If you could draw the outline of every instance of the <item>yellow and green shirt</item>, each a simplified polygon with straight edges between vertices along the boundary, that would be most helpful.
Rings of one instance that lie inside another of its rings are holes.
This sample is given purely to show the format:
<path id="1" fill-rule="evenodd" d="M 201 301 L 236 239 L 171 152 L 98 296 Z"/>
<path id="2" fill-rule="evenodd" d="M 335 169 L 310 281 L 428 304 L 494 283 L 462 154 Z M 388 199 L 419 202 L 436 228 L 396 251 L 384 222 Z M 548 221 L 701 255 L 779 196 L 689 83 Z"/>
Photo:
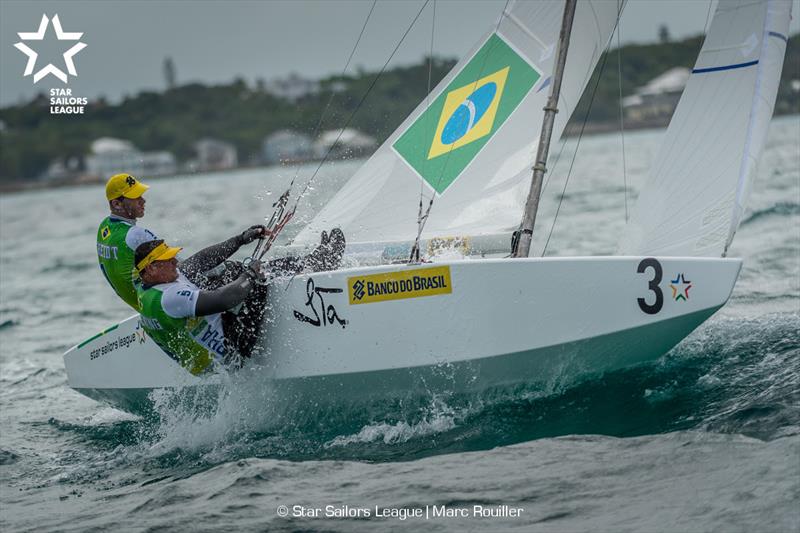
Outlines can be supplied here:
<path id="1" fill-rule="evenodd" d="M 195 316 L 196 304 L 200 289 L 180 273 L 178 279 L 173 282 L 151 286 L 137 285 L 142 326 L 159 347 L 191 373 L 197 375 L 210 370 L 213 362 L 223 363 L 228 349 L 225 339 L 220 313 L 199 317 Z"/>
<path id="2" fill-rule="evenodd" d="M 139 312 L 139 305 L 136 290 L 134 283 L 139 279 L 134 264 L 134 254 L 137 247 L 142 243 L 157 239 L 156 235 L 144 228 L 135 225 L 135 221 L 115 216 L 109 216 L 102 221 L 99 227 L 97 235 L 97 249 L 100 268 L 108 282 L 120 297 L 135 310 Z"/>

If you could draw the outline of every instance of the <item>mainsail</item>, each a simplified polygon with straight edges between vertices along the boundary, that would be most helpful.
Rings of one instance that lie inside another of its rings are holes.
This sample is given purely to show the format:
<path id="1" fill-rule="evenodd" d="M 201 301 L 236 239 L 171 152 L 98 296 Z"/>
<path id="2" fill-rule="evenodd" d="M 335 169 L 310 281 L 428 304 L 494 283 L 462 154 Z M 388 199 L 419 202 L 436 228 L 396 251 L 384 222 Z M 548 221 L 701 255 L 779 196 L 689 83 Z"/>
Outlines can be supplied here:
<path id="1" fill-rule="evenodd" d="M 668 129 L 620 245 L 620 252 L 627 255 L 724 256 L 742 219 L 749 190 L 766 137 L 776 97 L 787 40 L 791 11 L 791 0 L 720 0 L 698 59 Z"/>
<path id="2" fill-rule="evenodd" d="M 316 242 L 320 231 L 336 226 L 343 228 L 349 243 L 413 240 L 416 235 L 420 189 L 427 199 L 436 194 L 435 204 L 425 227 L 422 238 L 508 234 L 519 226 L 523 209 L 554 63 L 564 2 L 511 2 L 491 31 L 457 65 L 295 239 L 296 245 Z M 610 38 L 624 1 L 586 0 L 578 3 L 553 133 L 554 139 L 560 136 Z"/>

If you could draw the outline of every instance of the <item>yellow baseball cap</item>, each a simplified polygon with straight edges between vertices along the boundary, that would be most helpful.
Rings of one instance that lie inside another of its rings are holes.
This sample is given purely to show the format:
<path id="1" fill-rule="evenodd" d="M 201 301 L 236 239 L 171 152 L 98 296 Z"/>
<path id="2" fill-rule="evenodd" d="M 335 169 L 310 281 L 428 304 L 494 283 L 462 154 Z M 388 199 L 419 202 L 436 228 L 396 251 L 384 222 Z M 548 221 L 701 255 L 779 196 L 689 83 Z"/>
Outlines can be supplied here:
<path id="1" fill-rule="evenodd" d="M 149 241 L 139 245 L 135 251 L 135 261 L 137 271 L 141 273 L 147 266 L 156 261 L 165 261 L 174 258 L 182 249 L 182 247 L 169 247 L 163 240 L 159 239 L 153 241 Z"/>
<path id="2" fill-rule="evenodd" d="M 133 199 L 141 197 L 150 187 L 145 185 L 129 174 L 122 173 L 111 176 L 106 185 L 106 196 L 108 201 L 121 197 L 129 198 Z"/>

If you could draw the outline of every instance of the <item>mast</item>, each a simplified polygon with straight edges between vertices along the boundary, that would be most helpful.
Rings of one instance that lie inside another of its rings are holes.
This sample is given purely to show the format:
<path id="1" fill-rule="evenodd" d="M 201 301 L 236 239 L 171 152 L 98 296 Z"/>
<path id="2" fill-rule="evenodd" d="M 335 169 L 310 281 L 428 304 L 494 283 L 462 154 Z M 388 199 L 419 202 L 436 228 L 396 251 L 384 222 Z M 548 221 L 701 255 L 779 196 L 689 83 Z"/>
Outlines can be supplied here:
<path id="1" fill-rule="evenodd" d="M 556 66 L 548 100 L 544 110 L 544 118 L 535 163 L 533 169 L 532 183 L 526 203 L 516 243 L 512 252 L 513 257 L 528 257 L 532 239 L 532 235 L 540 198 L 555 116 L 558 111 L 557 106 L 574 17 L 577 0 L 566 0 L 557 51 Z"/>

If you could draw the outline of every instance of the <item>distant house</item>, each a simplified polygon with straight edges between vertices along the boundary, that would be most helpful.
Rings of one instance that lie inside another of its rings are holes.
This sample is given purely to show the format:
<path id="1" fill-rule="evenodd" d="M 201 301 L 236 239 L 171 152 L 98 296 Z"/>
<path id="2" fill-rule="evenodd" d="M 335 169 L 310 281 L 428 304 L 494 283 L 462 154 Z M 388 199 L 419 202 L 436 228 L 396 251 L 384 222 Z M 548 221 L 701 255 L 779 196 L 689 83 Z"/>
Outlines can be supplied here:
<path id="1" fill-rule="evenodd" d="M 87 173 L 100 177 L 107 177 L 120 172 L 129 172 L 134 174 L 141 169 L 140 153 L 130 141 L 108 137 L 101 137 L 91 143 L 90 154 L 86 156 L 85 160 Z"/>
<path id="2" fill-rule="evenodd" d="M 290 130 L 280 130 L 266 137 L 263 142 L 262 149 L 263 161 L 268 164 L 276 164 L 288 162 L 300 162 L 310 160 L 314 158 L 313 146 L 310 137 L 301 133 Z"/>
<path id="3" fill-rule="evenodd" d="M 266 83 L 265 90 L 275 96 L 294 102 L 306 96 L 318 93 L 320 89 L 319 82 L 303 78 L 295 73 L 291 73 L 287 78 L 281 79 L 275 79 Z"/>
<path id="4" fill-rule="evenodd" d="M 645 85 L 636 89 L 635 94 L 623 98 L 622 102 L 626 120 L 634 122 L 644 122 L 663 123 L 668 121 L 675 109 L 691 73 L 690 69 L 682 67 L 675 67 L 652 79 Z"/>
<path id="5" fill-rule="evenodd" d="M 220 140 L 209 138 L 205 138 L 194 143 L 194 147 L 197 157 L 193 165 L 196 170 L 204 171 L 213 170 L 220 170 L 234 168 L 238 165 L 238 157 L 236 147 L 229 143 Z"/>
<path id="6" fill-rule="evenodd" d="M 60 181 L 73 179 L 78 176 L 81 170 L 81 162 L 79 157 L 74 156 L 67 158 L 61 158 L 51 161 L 47 169 L 41 178 L 47 181 Z"/>
<path id="7" fill-rule="evenodd" d="M 147 176 L 166 175 L 176 174 L 178 168 L 176 159 L 172 153 L 167 151 L 157 151 L 153 152 L 145 152 L 141 153 L 141 170 L 138 174 Z"/>
<path id="8" fill-rule="evenodd" d="M 125 172 L 140 176 L 146 176 L 174 174 L 177 170 L 177 163 L 174 155 L 167 151 L 147 152 L 140 152 L 130 141 L 108 137 L 103 137 L 95 140 L 91 145 L 91 153 L 85 157 L 86 173 L 97 177 L 105 178 L 114 174 Z"/>
<path id="9" fill-rule="evenodd" d="M 317 158 L 323 158 L 327 155 L 328 159 L 342 159 L 363 157 L 373 152 L 378 145 L 375 139 L 353 128 L 346 128 L 344 129 L 329 130 L 321 134 L 314 144 L 314 151 Z"/>

